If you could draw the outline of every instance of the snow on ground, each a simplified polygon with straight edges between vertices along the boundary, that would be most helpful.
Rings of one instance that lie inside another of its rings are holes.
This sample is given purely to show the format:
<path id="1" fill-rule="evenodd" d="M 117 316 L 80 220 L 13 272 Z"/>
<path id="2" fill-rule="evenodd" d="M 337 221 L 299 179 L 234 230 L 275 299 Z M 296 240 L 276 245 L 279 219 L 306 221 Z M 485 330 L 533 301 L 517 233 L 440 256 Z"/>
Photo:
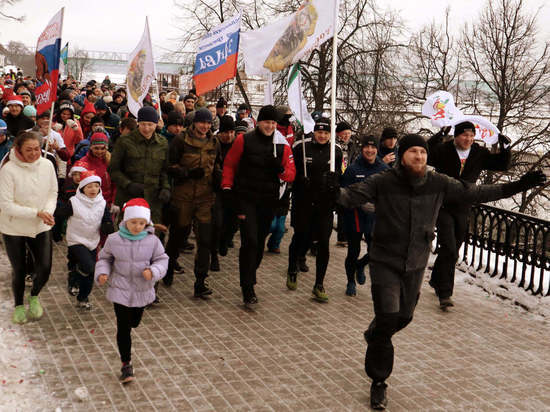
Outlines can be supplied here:
<path id="1" fill-rule="evenodd" d="M 23 330 L 24 326 L 14 325 L 11 321 L 13 310 L 13 300 L 11 292 L 11 269 L 6 256 L 3 252 L 0 256 L 0 382 L 0 411 L 4 412 L 35 411 L 56 411 L 55 405 L 41 377 L 42 372 L 37 367 L 36 357 L 33 347 L 33 342 L 26 338 Z"/>

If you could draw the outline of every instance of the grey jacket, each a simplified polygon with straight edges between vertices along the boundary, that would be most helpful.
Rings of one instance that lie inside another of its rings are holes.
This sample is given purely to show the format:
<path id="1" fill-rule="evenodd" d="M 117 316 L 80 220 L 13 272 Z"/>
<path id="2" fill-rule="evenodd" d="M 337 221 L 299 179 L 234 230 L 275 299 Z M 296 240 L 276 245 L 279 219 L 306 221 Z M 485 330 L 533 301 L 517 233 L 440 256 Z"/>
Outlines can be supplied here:
<path id="1" fill-rule="evenodd" d="M 149 234 L 141 240 L 131 240 L 124 238 L 117 232 L 109 235 L 103 248 L 100 253 L 95 269 L 95 281 L 97 281 L 100 274 L 108 274 L 106 298 L 110 301 L 129 307 L 143 307 L 153 302 L 155 298 L 155 292 L 154 287 L 155 283 L 165 276 L 168 266 L 169 259 L 159 238 L 154 235 L 154 229 L 151 225 L 146 228 Z M 146 281 L 141 272 L 148 268 L 152 273 L 152 280 Z"/>
<path id="2" fill-rule="evenodd" d="M 402 168 L 398 167 L 373 175 L 366 180 L 341 189 L 338 203 L 347 208 L 359 207 L 367 202 L 375 203 L 376 221 L 371 248 L 369 252 L 371 261 L 385 264 L 401 272 L 407 272 L 426 268 L 429 255 L 431 243 L 435 236 L 434 230 L 439 210 L 444 202 L 460 199 L 473 203 L 497 200 L 510 195 L 506 189 L 509 184 L 493 185 L 471 185 L 433 171 L 428 171 L 424 177 L 412 180 L 404 172 Z"/>

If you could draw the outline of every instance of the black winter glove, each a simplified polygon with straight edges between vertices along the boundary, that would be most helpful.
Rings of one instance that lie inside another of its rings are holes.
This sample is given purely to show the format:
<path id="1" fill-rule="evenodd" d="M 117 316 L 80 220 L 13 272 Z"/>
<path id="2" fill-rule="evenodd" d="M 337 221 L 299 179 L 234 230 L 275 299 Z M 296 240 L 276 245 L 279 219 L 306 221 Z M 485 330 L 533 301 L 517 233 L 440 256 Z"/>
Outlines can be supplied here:
<path id="1" fill-rule="evenodd" d="M 322 180 L 323 186 L 325 190 L 331 193 L 339 192 L 340 188 L 339 181 L 339 177 L 337 173 L 332 171 L 328 171 L 323 174 Z"/>
<path id="2" fill-rule="evenodd" d="M 502 149 L 504 149 L 508 148 L 511 143 L 511 139 L 508 137 L 504 135 L 499 133 L 498 137 L 498 141 Z"/>
<path id="3" fill-rule="evenodd" d="M 504 188 L 504 194 L 506 198 L 520 192 L 522 192 L 537 186 L 543 185 L 546 181 L 546 177 L 544 173 L 539 168 L 539 170 L 527 172 L 517 181 L 506 184 Z"/>
<path id="4" fill-rule="evenodd" d="M 203 168 L 198 167 L 196 168 L 190 169 L 188 172 L 188 177 L 192 179 L 200 179 L 205 176 L 205 172 Z"/>
<path id="5" fill-rule="evenodd" d="M 140 183 L 137 183 L 133 182 L 128 185 L 126 191 L 127 189 L 128 194 L 133 198 L 143 198 L 144 196 L 144 185 Z"/>
<path id="6" fill-rule="evenodd" d="M 165 204 L 169 202 L 171 197 L 171 193 L 170 190 L 166 189 L 162 189 L 159 191 L 158 198 L 163 204 Z"/>
<path id="7" fill-rule="evenodd" d="M 284 172 L 284 168 L 282 166 L 281 159 L 277 157 L 271 157 L 269 161 L 268 162 L 267 167 L 274 171 L 278 174 L 280 174 Z"/>

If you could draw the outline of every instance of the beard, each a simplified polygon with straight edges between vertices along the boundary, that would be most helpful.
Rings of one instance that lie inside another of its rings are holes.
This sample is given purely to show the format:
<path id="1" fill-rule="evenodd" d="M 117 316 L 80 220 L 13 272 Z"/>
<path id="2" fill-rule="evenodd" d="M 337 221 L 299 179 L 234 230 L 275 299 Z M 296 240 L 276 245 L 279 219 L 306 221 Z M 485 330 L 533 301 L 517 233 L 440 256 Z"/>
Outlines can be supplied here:
<path id="1" fill-rule="evenodd" d="M 425 164 L 421 165 L 415 164 L 412 165 L 408 164 L 402 164 L 404 170 L 407 176 L 411 178 L 416 179 L 424 177 L 426 173 L 427 169 L 427 165 Z"/>

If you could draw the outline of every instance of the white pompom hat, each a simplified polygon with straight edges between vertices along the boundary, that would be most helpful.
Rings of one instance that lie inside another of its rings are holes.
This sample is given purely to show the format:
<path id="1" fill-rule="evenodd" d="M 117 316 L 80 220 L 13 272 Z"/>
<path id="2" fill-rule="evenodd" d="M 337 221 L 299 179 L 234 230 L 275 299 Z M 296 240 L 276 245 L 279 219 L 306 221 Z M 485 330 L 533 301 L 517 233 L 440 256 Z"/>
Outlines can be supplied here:
<path id="1" fill-rule="evenodd" d="M 93 171 L 83 171 L 85 172 L 81 172 L 81 179 L 78 186 L 79 190 L 82 189 L 88 184 L 95 182 L 101 184 L 102 181 L 100 177 L 96 175 Z"/>
<path id="2" fill-rule="evenodd" d="M 151 214 L 150 207 L 148 203 L 145 199 L 141 198 L 134 198 L 125 203 L 123 207 L 123 211 L 124 213 L 123 218 L 123 222 L 132 219 L 137 218 L 141 218 L 146 219 L 147 223 L 151 223 Z"/>

